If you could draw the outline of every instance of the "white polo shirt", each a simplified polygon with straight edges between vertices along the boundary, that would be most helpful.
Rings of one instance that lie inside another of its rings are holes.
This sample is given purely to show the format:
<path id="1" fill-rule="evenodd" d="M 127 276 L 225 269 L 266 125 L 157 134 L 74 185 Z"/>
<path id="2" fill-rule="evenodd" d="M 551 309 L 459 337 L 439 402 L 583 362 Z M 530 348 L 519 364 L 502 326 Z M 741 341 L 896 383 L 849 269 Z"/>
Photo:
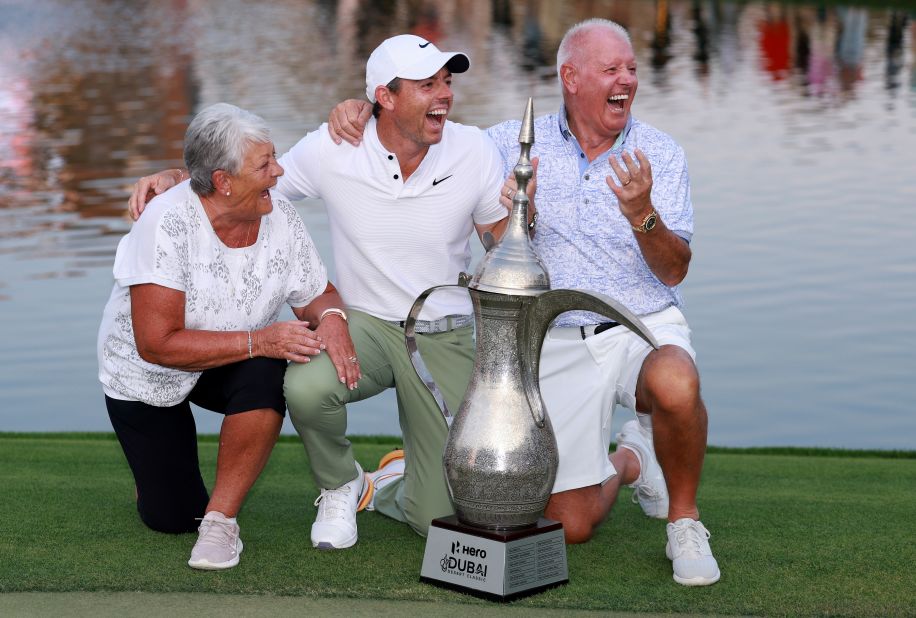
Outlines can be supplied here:
<path id="1" fill-rule="evenodd" d="M 386 320 L 404 320 L 417 296 L 431 286 L 457 283 L 459 273 L 469 269 L 471 256 L 470 239 L 475 223 L 485 225 L 497 222 L 509 214 L 499 203 L 503 165 L 501 155 L 491 140 L 479 128 L 446 122 L 441 143 L 431 146 L 417 170 L 404 182 L 397 156 L 383 147 L 376 132 L 376 119 L 368 122 L 361 146 L 332 143 L 325 124 L 303 138 L 279 160 L 285 171 L 276 189 L 291 199 L 322 198 L 326 203 L 337 275 L 335 282 L 347 306 Z M 429 320 L 452 314 L 470 314 L 472 309 L 466 292 L 451 289 L 433 293 L 425 304 L 419 319 Z"/>

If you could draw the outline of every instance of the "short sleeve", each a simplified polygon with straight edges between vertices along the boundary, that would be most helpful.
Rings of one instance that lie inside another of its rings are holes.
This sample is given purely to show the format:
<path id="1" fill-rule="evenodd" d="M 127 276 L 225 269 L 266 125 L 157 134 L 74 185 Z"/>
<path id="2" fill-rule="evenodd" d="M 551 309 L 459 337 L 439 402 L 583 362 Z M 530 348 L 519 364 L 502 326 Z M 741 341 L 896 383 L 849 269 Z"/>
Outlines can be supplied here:
<path id="1" fill-rule="evenodd" d="M 326 289 L 328 282 L 326 268 L 303 221 L 293 206 L 287 202 L 281 202 L 280 207 L 286 216 L 290 234 L 292 265 L 290 272 L 288 304 L 293 307 L 302 307 L 309 304 Z"/>
<path id="2" fill-rule="evenodd" d="M 322 134 L 327 134 L 327 122 L 316 130 L 309 133 L 298 142 L 286 153 L 279 158 L 278 162 L 284 170 L 284 175 L 279 178 L 276 190 L 290 200 L 297 200 L 320 197 L 321 147 L 321 140 Z"/>
<path id="3" fill-rule="evenodd" d="M 507 216 L 507 211 L 499 202 L 500 191 L 505 177 L 503 173 L 503 161 L 499 151 L 494 143 L 485 132 L 480 131 L 480 156 L 481 168 L 480 172 L 481 182 L 481 194 L 482 198 L 475 208 L 473 216 L 475 224 L 493 224 Z"/>
<path id="4" fill-rule="evenodd" d="M 666 227 L 689 242 L 692 237 L 694 227 L 689 178 L 685 154 L 680 146 L 674 148 L 661 170 L 653 169 L 652 203 L 661 215 Z"/>
<path id="5" fill-rule="evenodd" d="M 157 198 L 150 202 L 145 212 L 121 241 L 117 250 L 114 267 L 114 277 L 119 285 L 126 287 L 134 285 L 152 283 L 180 291 L 185 291 L 188 283 L 188 263 L 189 223 L 183 215 L 186 206 L 179 201 L 174 203 L 156 203 Z"/>
<path id="6" fill-rule="evenodd" d="M 519 149 L 518 136 L 521 123 L 518 121 L 510 120 L 495 125 L 487 129 L 486 133 L 495 144 L 500 154 L 502 168 L 502 177 L 507 177 L 513 170 L 518 158 Z"/>

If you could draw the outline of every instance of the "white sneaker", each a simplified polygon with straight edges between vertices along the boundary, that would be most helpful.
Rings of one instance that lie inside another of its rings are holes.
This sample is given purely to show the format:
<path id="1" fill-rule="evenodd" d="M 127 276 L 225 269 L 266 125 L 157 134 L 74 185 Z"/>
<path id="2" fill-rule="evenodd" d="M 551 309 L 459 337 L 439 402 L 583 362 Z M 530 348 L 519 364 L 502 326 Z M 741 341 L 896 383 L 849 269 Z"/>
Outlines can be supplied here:
<path id="1" fill-rule="evenodd" d="M 403 476 L 405 468 L 404 449 L 395 449 L 382 457 L 379 462 L 377 470 L 367 474 L 371 487 L 371 494 L 368 500 L 361 500 L 361 505 L 364 501 L 366 511 L 375 511 L 374 502 L 375 494 L 383 487 Z"/>
<path id="2" fill-rule="evenodd" d="M 640 464 L 640 476 L 630 487 L 634 488 L 633 501 L 639 503 L 646 516 L 661 519 L 667 519 L 669 508 L 669 498 L 664 476 L 655 454 L 651 433 L 644 430 L 637 420 L 632 420 L 624 424 L 621 431 L 617 436 L 618 447 L 625 448 L 635 453 Z"/>
<path id="3" fill-rule="evenodd" d="M 371 486 L 366 475 L 358 463 L 355 463 L 358 473 L 355 479 L 336 489 L 323 489 L 314 504 L 318 507 L 316 519 L 311 528 L 311 540 L 314 547 L 325 550 L 349 548 L 357 542 L 356 514 L 362 495 L 371 495 Z"/>
<path id="4" fill-rule="evenodd" d="M 203 518 L 199 527 L 199 537 L 193 548 L 188 564 L 191 568 L 206 570 L 217 570 L 226 569 L 236 566 L 239 562 L 239 556 L 244 546 L 239 536 L 239 526 L 220 512 L 210 510 Z"/>
<path id="5" fill-rule="evenodd" d="M 717 562 L 713 556 L 708 541 L 710 534 L 701 522 L 687 518 L 683 518 L 667 525 L 667 537 L 666 554 L 673 564 L 673 578 L 677 583 L 688 586 L 697 586 L 710 585 L 720 580 L 720 573 Z"/>

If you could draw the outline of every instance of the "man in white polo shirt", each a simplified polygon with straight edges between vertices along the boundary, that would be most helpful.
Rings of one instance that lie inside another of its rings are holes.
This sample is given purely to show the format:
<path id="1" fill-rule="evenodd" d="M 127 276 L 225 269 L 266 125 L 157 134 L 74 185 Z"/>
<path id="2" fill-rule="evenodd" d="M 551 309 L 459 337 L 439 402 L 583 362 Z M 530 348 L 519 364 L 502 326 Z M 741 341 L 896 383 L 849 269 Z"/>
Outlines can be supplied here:
<path id="1" fill-rule="evenodd" d="M 501 155 L 482 130 L 446 121 L 454 99 L 450 86 L 452 75 L 470 68 L 466 54 L 440 52 L 431 42 L 408 34 L 387 39 L 371 55 L 367 64 L 367 96 L 375 106 L 361 147 L 335 145 L 324 126 L 302 139 L 280 160 L 286 172 L 278 189 L 293 200 L 316 195 L 326 201 L 337 274 L 337 286 L 348 307 L 350 334 L 356 347 L 361 377 L 355 385 L 340 384 L 334 365 L 324 355 L 307 364 L 292 364 L 286 374 L 285 391 L 291 418 L 305 445 L 318 486 L 322 488 L 311 536 L 313 545 L 325 549 L 349 547 L 357 541 L 355 512 L 371 499 L 373 509 L 405 522 L 424 535 L 433 518 L 453 513 L 440 461 L 447 427 L 434 401 L 410 363 L 404 347 L 403 323 L 415 298 L 428 287 L 457 282 L 459 273 L 469 268 L 471 232 L 501 234 L 508 211 L 498 202 L 503 181 Z M 418 321 L 418 346 L 452 410 L 460 405 L 474 363 L 472 310 L 466 292 L 441 291 L 430 296 Z M 407 472 L 374 493 L 354 459 L 346 434 L 346 403 L 366 399 L 392 387 L 396 388 L 405 459 L 382 469 Z"/>
<path id="2" fill-rule="evenodd" d="M 501 236 L 511 202 L 500 198 L 504 181 L 502 156 L 483 131 L 446 120 L 453 102 L 451 74 L 464 72 L 471 66 L 466 54 L 440 51 L 432 43 L 416 36 L 402 35 L 385 40 L 371 55 L 366 67 L 367 95 L 375 111 L 365 130 L 365 143 L 359 147 L 334 145 L 325 125 L 305 137 L 278 160 L 285 172 L 275 189 L 292 200 L 315 196 L 326 201 L 339 291 L 347 307 L 324 312 L 324 319 L 347 319 L 357 356 L 335 362 L 325 353 L 304 364 L 290 364 L 284 384 L 290 417 L 303 440 L 320 493 L 311 536 L 314 547 L 339 550 L 357 542 L 356 510 L 367 507 L 409 524 L 423 536 L 433 518 L 453 513 L 440 461 L 448 429 L 434 400 L 415 372 L 405 351 L 403 323 L 415 298 L 432 286 L 457 283 L 459 273 L 470 268 L 470 234 Z M 439 291 L 428 298 L 416 327 L 418 345 L 450 408 L 458 409 L 473 367 L 474 354 L 472 309 L 466 292 Z M 388 388 L 396 388 L 404 451 L 381 461 L 377 473 L 367 477 L 355 461 L 346 433 L 346 404 L 373 396 Z M 176 182 L 175 170 L 140 179 L 130 200 L 131 215 L 137 218 L 149 193 L 160 193 Z M 360 378 L 349 385 L 344 378 L 347 361 L 358 367 Z M 336 342 L 325 341 L 330 352 Z"/>

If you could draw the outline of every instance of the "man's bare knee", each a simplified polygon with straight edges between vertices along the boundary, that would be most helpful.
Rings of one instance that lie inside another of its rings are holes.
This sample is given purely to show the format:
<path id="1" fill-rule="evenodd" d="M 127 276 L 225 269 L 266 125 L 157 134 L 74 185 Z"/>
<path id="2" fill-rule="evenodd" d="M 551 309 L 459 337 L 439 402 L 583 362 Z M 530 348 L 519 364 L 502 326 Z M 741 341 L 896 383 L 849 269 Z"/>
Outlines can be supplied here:
<path id="1" fill-rule="evenodd" d="M 597 526 L 591 524 L 580 520 L 563 522 L 564 535 L 566 544 L 580 544 L 589 541 L 594 536 Z"/>
<path id="2" fill-rule="evenodd" d="M 664 346 L 649 357 L 644 365 L 637 391 L 641 404 L 651 403 L 652 411 L 669 411 L 673 413 L 680 411 L 694 411 L 700 400 L 700 388 L 699 375 L 695 365 L 686 351 L 679 346 Z"/>
<path id="3" fill-rule="evenodd" d="M 593 537 L 603 518 L 595 508 L 595 500 L 596 496 L 592 495 L 596 488 L 586 488 L 553 494 L 545 510 L 545 516 L 561 523 L 564 529 L 565 540 L 567 544 L 577 544 L 586 542 Z"/>

